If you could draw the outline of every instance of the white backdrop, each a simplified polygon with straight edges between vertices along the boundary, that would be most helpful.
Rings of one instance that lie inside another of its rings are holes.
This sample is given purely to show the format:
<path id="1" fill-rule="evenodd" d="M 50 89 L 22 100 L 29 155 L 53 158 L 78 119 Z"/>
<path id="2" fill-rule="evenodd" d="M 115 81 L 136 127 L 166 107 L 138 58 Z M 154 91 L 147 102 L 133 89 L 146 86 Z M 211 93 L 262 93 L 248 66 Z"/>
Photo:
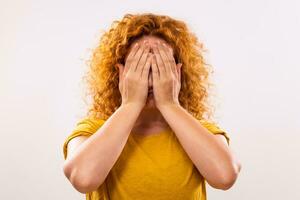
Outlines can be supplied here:
<path id="1" fill-rule="evenodd" d="M 300 2 L 295 0 L 268 1 L 264 0 L 240 1 L 236 0 L 226 1 L 183 1 L 179 3 L 172 1 L 72 1 L 0 0 L 0 105 L 1 136 L 0 155 L 0 199 L 52 200 L 57 199 L 84 199 L 84 195 L 76 191 L 63 175 L 62 166 L 63 161 L 62 146 L 65 139 L 84 112 L 83 89 L 81 80 L 85 67 L 84 60 L 89 58 L 91 48 L 96 45 L 101 29 L 107 29 L 113 20 L 121 19 L 125 13 L 133 13 L 152 12 L 158 14 L 165 14 L 185 21 L 209 50 L 207 57 L 208 62 L 213 65 L 215 71 L 214 76 L 217 110 L 216 116 L 220 126 L 227 131 L 231 138 L 231 145 L 242 164 L 242 170 L 236 184 L 227 191 L 217 190 L 207 185 L 208 199 L 264 200 L 299 199 L 300 165 L 300 113 L 300 86 L 298 78 L 300 71 L 299 49 L 300 43 Z"/>

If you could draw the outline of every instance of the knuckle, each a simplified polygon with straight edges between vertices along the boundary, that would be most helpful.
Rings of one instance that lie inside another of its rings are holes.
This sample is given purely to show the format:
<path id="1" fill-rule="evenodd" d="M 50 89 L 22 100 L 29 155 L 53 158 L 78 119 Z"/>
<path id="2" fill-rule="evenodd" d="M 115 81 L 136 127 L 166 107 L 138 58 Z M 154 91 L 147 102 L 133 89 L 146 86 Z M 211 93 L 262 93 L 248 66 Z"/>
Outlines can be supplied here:
<path id="1" fill-rule="evenodd" d="M 163 84 L 168 84 L 169 83 L 168 78 L 163 78 L 162 76 L 161 81 Z"/>
<path id="2" fill-rule="evenodd" d="M 136 82 L 137 80 L 136 76 L 134 75 L 130 75 L 127 80 L 130 82 Z"/>
<path id="3" fill-rule="evenodd" d="M 175 80 L 173 75 L 172 75 L 168 77 L 167 77 L 165 81 L 169 84 L 173 83 L 174 81 Z"/>
<path id="4" fill-rule="evenodd" d="M 143 84 L 148 84 L 148 79 L 145 79 L 143 78 L 139 81 Z"/>
<path id="5" fill-rule="evenodd" d="M 128 58 L 127 61 L 127 63 L 132 63 L 133 59 L 134 58 Z"/>
<path id="6" fill-rule="evenodd" d="M 124 77 L 124 81 L 127 82 L 129 80 L 131 80 L 131 76 L 130 73 L 126 74 Z"/>

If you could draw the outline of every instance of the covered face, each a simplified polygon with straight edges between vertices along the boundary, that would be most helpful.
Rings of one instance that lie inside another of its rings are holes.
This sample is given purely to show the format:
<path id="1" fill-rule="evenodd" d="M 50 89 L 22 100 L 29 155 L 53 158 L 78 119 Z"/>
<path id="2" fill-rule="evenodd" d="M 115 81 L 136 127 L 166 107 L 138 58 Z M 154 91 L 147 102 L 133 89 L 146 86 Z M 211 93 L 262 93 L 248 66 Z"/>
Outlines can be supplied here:
<path id="1" fill-rule="evenodd" d="M 125 56 L 125 64 L 127 59 L 127 58 L 133 47 L 136 43 L 143 44 L 145 40 L 146 41 L 147 41 L 150 46 L 150 52 L 152 52 L 153 54 L 151 47 L 153 47 L 155 43 L 160 42 L 162 42 L 172 49 L 173 54 L 174 56 L 174 49 L 163 39 L 157 36 L 145 35 L 135 40 L 130 46 Z M 148 95 L 147 102 L 145 106 L 145 108 L 155 108 L 155 103 L 154 99 L 153 92 L 151 92 L 153 85 L 152 72 L 150 67 L 150 70 L 148 80 L 148 86 L 149 90 Z"/>

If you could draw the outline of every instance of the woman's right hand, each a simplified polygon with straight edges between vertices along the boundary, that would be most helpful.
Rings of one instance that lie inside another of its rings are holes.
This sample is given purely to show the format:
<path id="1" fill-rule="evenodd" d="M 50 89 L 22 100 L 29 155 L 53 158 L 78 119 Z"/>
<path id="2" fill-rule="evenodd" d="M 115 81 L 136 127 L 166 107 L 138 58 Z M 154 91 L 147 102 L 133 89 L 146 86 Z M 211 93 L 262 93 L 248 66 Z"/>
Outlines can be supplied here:
<path id="1" fill-rule="evenodd" d="M 150 53 L 150 47 L 147 42 L 142 45 L 140 42 L 135 44 L 128 56 L 125 63 L 125 67 L 119 63 L 116 64 L 119 69 L 119 89 L 121 93 L 122 99 L 122 105 L 134 104 L 143 108 L 146 103 L 147 99 L 148 91 L 148 78 L 152 55 L 154 54 Z"/>

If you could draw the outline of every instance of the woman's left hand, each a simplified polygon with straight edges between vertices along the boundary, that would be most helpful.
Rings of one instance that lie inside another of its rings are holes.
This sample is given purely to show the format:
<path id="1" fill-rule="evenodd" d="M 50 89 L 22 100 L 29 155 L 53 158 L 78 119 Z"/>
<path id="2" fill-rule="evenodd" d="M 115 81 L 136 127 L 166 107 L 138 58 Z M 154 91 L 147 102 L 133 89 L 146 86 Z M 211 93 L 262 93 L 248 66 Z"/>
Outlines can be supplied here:
<path id="1" fill-rule="evenodd" d="M 153 92 L 156 106 L 159 109 L 165 106 L 176 104 L 180 105 L 178 99 L 179 93 L 181 86 L 181 69 L 182 63 L 176 64 L 175 60 L 172 54 L 172 49 L 165 44 L 159 41 L 153 48 L 154 56 L 151 64 L 153 83 Z"/>

